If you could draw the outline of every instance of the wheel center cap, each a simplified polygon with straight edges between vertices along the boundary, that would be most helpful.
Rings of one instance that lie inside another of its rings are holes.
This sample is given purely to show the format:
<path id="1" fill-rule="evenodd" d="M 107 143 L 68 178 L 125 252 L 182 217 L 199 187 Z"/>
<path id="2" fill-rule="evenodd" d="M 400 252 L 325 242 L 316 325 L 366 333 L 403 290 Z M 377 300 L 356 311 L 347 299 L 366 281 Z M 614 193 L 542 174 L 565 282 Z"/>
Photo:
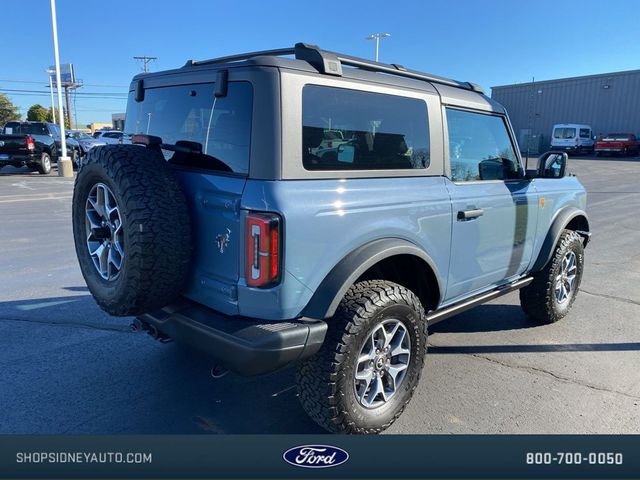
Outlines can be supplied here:
<path id="1" fill-rule="evenodd" d="M 376 359 L 375 365 L 378 370 L 382 370 L 384 368 L 385 364 L 385 358 L 381 356 Z"/>

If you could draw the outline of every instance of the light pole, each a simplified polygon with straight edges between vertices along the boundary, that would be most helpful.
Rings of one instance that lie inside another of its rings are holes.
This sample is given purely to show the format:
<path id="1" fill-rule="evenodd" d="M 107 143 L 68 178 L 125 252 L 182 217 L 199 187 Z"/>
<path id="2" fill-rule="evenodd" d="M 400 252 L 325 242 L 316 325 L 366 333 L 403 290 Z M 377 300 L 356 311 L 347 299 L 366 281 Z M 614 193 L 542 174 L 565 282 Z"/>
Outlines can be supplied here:
<path id="1" fill-rule="evenodd" d="M 55 108 L 54 96 L 53 91 L 53 87 L 51 77 L 52 74 L 55 73 L 54 70 L 47 69 L 45 73 L 48 73 L 49 80 L 49 84 L 51 99 L 51 113 L 52 123 L 56 123 Z"/>
<path id="2" fill-rule="evenodd" d="M 376 43 L 375 54 L 375 61 L 378 62 L 379 58 L 379 43 L 381 38 L 391 37 L 389 33 L 374 33 L 376 34 L 371 34 L 364 38 L 370 40 L 371 40 L 375 39 Z"/>
<path id="3" fill-rule="evenodd" d="M 56 7 L 55 0 L 50 0 L 52 20 L 52 28 L 54 48 L 54 55 L 56 75 L 56 81 L 59 112 L 58 118 L 60 127 L 61 145 L 61 151 L 62 155 L 57 158 L 58 171 L 58 176 L 73 177 L 73 168 L 71 160 L 67 155 L 66 136 L 64 124 L 64 119 L 62 102 L 59 54 L 57 28 Z"/>

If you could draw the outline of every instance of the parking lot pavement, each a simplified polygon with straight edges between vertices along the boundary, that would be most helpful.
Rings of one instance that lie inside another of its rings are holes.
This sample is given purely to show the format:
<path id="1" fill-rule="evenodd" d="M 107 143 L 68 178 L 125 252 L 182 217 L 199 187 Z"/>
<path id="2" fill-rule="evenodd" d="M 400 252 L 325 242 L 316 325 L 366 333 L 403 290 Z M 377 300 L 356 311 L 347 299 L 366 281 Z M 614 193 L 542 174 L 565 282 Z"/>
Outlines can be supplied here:
<path id="1" fill-rule="evenodd" d="M 131 319 L 110 317 L 98 308 L 88 292 L 76 262 L 71 232 L 70 213 L 73 180 L 5 168 L 0 171 L 0 380 L 0 433 L 321 433 L 297 403 L 292 368 L 254 379 L 231 374 L 217 380 L 208 376 L 212 360 L 174 344 L 160 344 L 127 328 Z M 587 186 L 593 237 L 586 251 L 586 266 L 581 291 L 571 313 L 559 324 L 540 326 L 528 321 L 519 307 L 517 292 L 431 327 L 429 353 L 421 382 L 407 410 L 390 429 L 389 433 L 640 433 L 640 221 L 640 159 L 570 159 L 569 169 Z"/>

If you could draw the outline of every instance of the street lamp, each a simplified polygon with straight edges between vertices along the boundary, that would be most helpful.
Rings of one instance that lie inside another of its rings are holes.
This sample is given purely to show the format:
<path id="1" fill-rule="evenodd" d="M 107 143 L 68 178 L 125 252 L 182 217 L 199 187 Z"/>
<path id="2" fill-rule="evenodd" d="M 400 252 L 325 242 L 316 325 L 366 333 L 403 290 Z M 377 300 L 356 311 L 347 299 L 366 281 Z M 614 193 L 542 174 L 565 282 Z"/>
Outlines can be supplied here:
<path id="1" fill-rule="evenodd" d="M 368 40 L 372 40 L 375 39 L 376 41 L 375 56 L 375 61 L 378 62 L 379 56 L 379 43 L 381 38 L 391 37 L 389 33 L 374 33 L 376 34 L 371 34 L 364 38 Z"/>
<path id="2" fill-rule="evenodd" d="M 48 74 L 49 80 L 49 84 L 51 99 L 51 113 L 52 123 L 56 123 L 55 106 L 54 98 L 52 81 L 51 77 L 55 72 L 55 70 L 47 69 L 46 72 Z"/>
<path id="3" fill-rule="evenodd" d="M 58 43 L 57 26 L 56 9 L 55 0 L 50 0 L 52 21 L 52 29 L 54 49 L 54 55 L 56 75 L 57 92 L 59 111 L 58 117 L 60 129 L 61 143 L 61 150 L 62 156 L 57 158 L 58 172 L 59 176 L 69 177 L 73 177 L 73 166 L 70 157 L 67 156 L 66 135 L 65 131 L 63 109 L 62 104 L 60 68 Z"/>

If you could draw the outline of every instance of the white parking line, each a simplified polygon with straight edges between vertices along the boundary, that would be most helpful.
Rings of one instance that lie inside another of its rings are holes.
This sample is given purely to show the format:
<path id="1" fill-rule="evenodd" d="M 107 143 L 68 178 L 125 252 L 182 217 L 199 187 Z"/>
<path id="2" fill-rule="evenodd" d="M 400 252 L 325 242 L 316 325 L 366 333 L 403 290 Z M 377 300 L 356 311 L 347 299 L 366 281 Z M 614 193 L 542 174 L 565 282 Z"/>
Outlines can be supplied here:
<path id="1" fill-rule="evenodd" d="M 11 198 L 11 196 L 5 197 L 0 197 L 0 204 L 5 203 L 11 203 L 33 201 L 38 201 L 61 200 L 73 198 L 71 193 L 66 195 L 43 195 L 23 196 L 16 198 Z M 37 196 L 39 198 L 33 198 Z"/>

